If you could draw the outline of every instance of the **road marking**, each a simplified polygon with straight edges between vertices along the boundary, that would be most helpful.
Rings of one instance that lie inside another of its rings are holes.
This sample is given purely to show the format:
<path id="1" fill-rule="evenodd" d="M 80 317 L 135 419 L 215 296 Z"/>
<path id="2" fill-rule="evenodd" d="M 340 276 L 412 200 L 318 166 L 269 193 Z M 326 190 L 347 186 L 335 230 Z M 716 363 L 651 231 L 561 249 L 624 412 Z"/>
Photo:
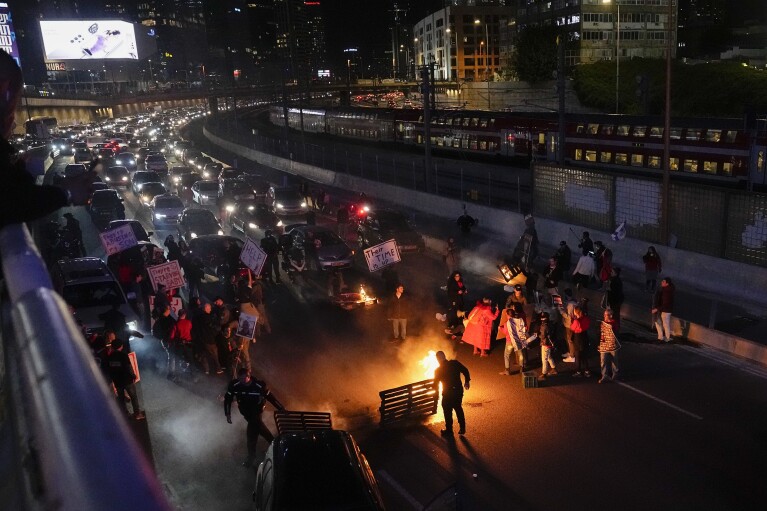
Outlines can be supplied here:
<path id="1" fill-rule="evenodd" d="M 663 400 L 639 389 L 633 386 L 620 381 L 615 381 L 615 383 L 635 392 L 667 406 L 679 412 L 698 420 L 703 420 L 702 417 L 695 414 L 673 404 Z"/>
<path id="2" fill-rule="evenodd" d="M 377 476 L 381 479 L 385 480 L 389 485 L 399 493 L 401 497 L 405 499 L 410 505 L 413 509 L 417 510 L 421 510 L 423 507 L 412 495 L 384 470 L 377 471 Z"/>

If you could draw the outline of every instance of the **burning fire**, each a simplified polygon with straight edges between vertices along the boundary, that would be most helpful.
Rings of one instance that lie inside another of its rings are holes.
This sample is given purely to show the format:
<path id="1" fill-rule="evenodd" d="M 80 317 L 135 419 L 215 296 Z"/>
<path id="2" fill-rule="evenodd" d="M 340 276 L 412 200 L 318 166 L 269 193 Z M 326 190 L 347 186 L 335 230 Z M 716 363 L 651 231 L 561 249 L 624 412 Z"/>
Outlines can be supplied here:
<path id="1" fill-rule="evenodd" d="M 427 356 L 420 360 L 419 364 L 424 370 L 424 376 L 426 379 L 430 379 L 434 377 L 434 371 L 440 366 L 436 358 L 436 352 L 433 350 L 429 350 Z"/>

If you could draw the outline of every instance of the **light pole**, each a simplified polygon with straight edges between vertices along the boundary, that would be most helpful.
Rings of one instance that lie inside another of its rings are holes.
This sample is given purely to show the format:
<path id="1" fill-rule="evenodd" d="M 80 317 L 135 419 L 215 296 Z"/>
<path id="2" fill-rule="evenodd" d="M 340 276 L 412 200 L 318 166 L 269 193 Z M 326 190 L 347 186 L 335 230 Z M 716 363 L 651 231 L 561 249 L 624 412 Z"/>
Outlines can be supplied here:
<path id="1" fill-rule="evenodd" d="M 418 77 L 417 73 L 418 59 L 418 47 L 417 47 L 419 40 L 417 37 L 415 37 L 413 47 L 414 51 L 413 58 L 413 78 L 417 83 Z"/>
<path id="2" fill-rule="evenodd" d="M 485 47 L 485 62 L 484 60 L 485 66 L 485 80 L 488 80 L 489 74 L 489 64 L 488 60 L 489 54 L 489 42 L 488 27 L 487 23 L 484 23 L 485 33 L 485 39 L 483 44 L 481 41 L 480 46 L 480 58 L 481 56 L 481 48 L 484 43 Z M 483 22 L 479 19 L 475 19 L 474 22 L 475 25 L 479 25 Z"/>
<path id="3" fill-rule="evenodd" d="M 616 75 L 615 98 L 615 114 L 619 113 L 619 96 L 620 62 L 620 0 L 614 0 L 617 10 L 616 27 Z M 613 0 L 602 0 L 602 4 L 610 4 Z"/>
<path id="4" fill-rule="evenodd" d="M 449 27 L 445 30 L 448 35 L 448 53 L 447 51 L 448 58 L 448 62 L 446 67 L 449 79 L 451 80 L 453 79 L 452 58 L 452 49 L 455 48 L 456 65 L 455 74 L 455 80 L 458 81 L 457 70 L 458 56 L 457 33 L 455 35 L 455 44 L 453 47 L 452 31 Z"/>
<path id="5" fill-rule="evenodd" d="M 350 77 L 350 59 L 347 59 L 347 87 L 350 87 L 351 82 Z"/>

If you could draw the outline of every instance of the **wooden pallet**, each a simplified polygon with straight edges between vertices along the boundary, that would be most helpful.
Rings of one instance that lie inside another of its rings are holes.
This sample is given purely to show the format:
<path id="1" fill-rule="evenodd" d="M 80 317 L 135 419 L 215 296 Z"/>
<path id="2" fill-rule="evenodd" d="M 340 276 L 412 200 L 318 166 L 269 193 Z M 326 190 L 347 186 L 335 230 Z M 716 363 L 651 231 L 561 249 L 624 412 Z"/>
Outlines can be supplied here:
<path id="1" fill-rule="evenodd" d="M 276 426 L 279 434 L 290 432 L 296 432 L 314 430 L 332 429 L 331 413 L 322 412 L 293 411 L 275 411 L 274 414 Z"/>
<path id="2" fill-rule="evenodd" d="M 434 381 L 430 379 L 379 392 L 381 403 L 379 410 L 381 415 L 380 424 L 383 426 L 408 419 L 432 415 L 437 412 L 437 405 L 439 397 L 438 390 L 434 388 Z"/>

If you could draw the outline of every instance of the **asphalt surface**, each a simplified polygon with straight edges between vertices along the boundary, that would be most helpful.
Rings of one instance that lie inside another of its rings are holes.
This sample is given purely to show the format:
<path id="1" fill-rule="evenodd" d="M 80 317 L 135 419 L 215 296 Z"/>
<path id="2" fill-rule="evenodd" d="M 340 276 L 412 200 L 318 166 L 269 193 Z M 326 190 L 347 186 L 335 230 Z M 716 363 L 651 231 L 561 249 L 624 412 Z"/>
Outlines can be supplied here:
<path id="1" fill-rule="evenodd" d="M 498 375 L 503 366 L 503 346 L 497 342 L 488 358 L 472 357 L 471 347 L 448 340 L 434 314 L 445 310 L 443 286 L 447 272 L 436 254 L 406 256 L 396 270 L 413 302 L 407 341 L 393 344 L 384 304 L 346 312 L 328 301 L 321 276 L 306 285 L 283 284 L 267 291 L 267 305 L 274 333 L 259 339 L 252 347 L 254 370 L 290 410 L 331 411 L 335 428 L 351 430 L 367 456 L 379 482 L 388 510 L 420 509 L 441 493 L 454 494 L 464 510 L 565 509 L 742 509 L 764 499 L 767 445 L 767 371 L 731 357 L 679 344 L 658 346 L 637 329 L 620 351 L 621 378 L 618 382 L 598 385 L 595 378 L 574 379 L 571 364 L 559 363 L 559 373 L 534 390 L 523 388 L 521 377 Z M 140 398 L 147 413 L 147 437 L 140 436 L 152 454 L 158 476 L 178 510 L 249 509 L 254 472 L 239 465 L 245 454 L 245 421 L 235 416 L 233 425 L 226 424 L 221 397 L 228 379 L 201 375 L 198 384 L 186 378 L 176 384 L 166 379 L 158 341 L 149 336 L 132 342 L 141 366 Z M 378 391 L 426 378 L 427 374 L 419 362 L 432 350 L 442 349 L 468 366 L 473 384 L 464 399 L 468 431 L 465 437 L 441 438 L 442 412 L 421 423 L 382 428 L 377 425 Z M 489 296 L 498 302 L 506 298 L 494 276 L 470 270 L 464 271 L 471 300 Z M 358 260 L 347 278 L 352 286 L 362 283 L 383 299 L 384 283 Z M 77 209 L 90 255 L 102 255 L 95 230 L 82 209 Z M 140 219 L 148 227 L 146 213 L 127 192 L 126 214 Z M 210 277 L 203 288 L 208 297 L 217 293 L 217 283 Z M 464 260 L 468 268 L 483 268 L 466 253 Z M 273 180 L 282 179 L 267 169 L 256 169 Z M 429 509 L 459 509 L 448 497 L 446 506 Z M 156 231 L 155 239 L 162 240 L 170 231 Z M 531 358 L 536 368 L 538 350 L 532 349 Z M 594 369 L 598 361 L 594 355 L 589 361 Z M 260 440 L 259 452 L 265 451 L 266 443 Z M 227 154 L 213 154 L 226 161 Z"/>

